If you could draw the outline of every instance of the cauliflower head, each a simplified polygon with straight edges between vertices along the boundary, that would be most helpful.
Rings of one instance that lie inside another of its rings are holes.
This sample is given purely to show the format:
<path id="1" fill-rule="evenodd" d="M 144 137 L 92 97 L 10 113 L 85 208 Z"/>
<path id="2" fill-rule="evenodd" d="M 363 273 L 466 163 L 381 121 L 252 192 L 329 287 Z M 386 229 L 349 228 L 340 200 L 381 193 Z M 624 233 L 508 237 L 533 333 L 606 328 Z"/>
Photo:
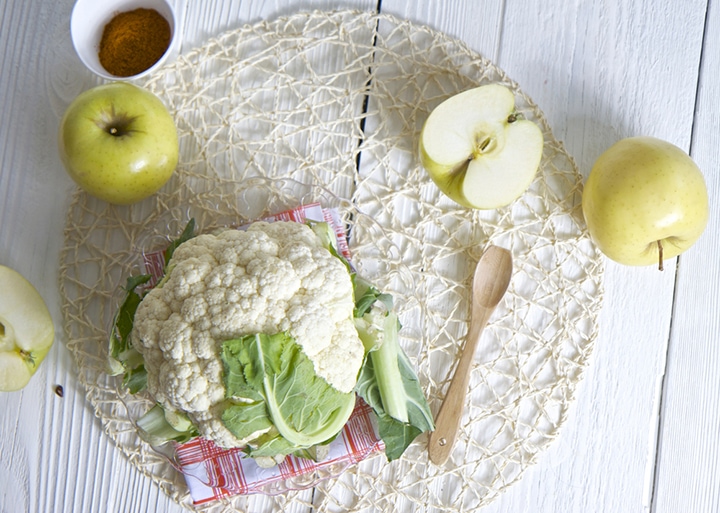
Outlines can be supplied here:
<path id="1" fill-rule="evenodd" d="M 244 231 L 228 229 L 215 234 L 202 234 L 183 243 L 175 250 L 164 280 L 148 293 L 137 308 L 132 335 L 133 346 L 144 356 L 148 392 L 166 409 L 187 414 L 201 435 L 225 447 L 242 447 L 248 440 L 239 440 L 225 427 L 221 419 L 225 394 L 221 345 L 225 341 L 253 334 L 272 334 L 286 332 L 293 337 L 313 364 L 316 373 L 338 391 L 346 393 L 353 391 L 365 352 L 353 321 L 353 286 L 345 265 L 328 251 L 309 226 L 294 222 L 255 222 Z"/>

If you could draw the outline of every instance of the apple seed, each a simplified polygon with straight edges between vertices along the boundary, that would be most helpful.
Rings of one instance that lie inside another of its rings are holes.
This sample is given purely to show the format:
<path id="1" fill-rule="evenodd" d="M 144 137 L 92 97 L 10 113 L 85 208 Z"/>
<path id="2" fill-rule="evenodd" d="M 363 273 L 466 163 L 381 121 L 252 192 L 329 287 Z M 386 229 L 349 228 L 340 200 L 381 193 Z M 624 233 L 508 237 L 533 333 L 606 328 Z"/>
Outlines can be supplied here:
<path id="1" fill-rule="evenodd" d="M 479 148 L 479 152 L 483 152 L 490 144 L 492 141 L 493 140 L 489 137 L 487 137 L 480 143 Z"/>
<path id="2" fill-rule="evenodd" d="M 485 136 L 483 139 L 477 138 L 474 153 L 469 157 L 469 161 L 475 158 L 479 158 L 481 155 L 487 151 L 492 151 L 494 148 L 496 140 L 490 136 Z"/>

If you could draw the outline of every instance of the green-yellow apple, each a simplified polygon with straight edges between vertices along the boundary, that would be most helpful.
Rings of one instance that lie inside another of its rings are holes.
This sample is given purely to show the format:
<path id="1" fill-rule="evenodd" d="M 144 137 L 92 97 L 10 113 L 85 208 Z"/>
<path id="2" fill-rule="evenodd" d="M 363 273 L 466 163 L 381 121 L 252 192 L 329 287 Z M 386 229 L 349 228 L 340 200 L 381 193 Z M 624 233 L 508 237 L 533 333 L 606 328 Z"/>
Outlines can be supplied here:
<path id="1" fill-rule="evenodd" d="M 685 152 L 671 143 L 651 137 L 630 137 L 619 141 L 604 152 L 594 164 L 586 182 L 582 197 L 582 208 L 590 235 L 602 252 L 611 259 L 626 265 L 658 265 L 662 269 L 662 262 L 683 252 L 695 243 L 704 231 L 709 217 L 708 194 L 704 178 L 699 168 Z"/>
<path id="2" fill-rule="evenodd" d="M 420 136 L 419 147 L 421 163 L 440 190 L 463 207 L 489 209 L 505 206 L 523 194 L 528 188 L 536 175 L 543 153 L 543 134 L 535 123 L 518 117 L 515 112 L 515 99 L 513 94 L 506 86 L 491 84 L 474 88 L 452 96 L 433 109 L 425 122 Z"/>
<path id="3" fill-rule="evenodd" d="M 21 389 L 27 384 L 50 349 L 54 340 L 54 325 L 44 300 L 30 282 L 17 272 L 5 266 L 0 265 L 0 336 L 0 391 L 13 391 Z"/>
<path id="4" fill-rule="evenodd" d="M 174 120 L 160 99 L 149 91 L 125 82 L 115 82 L 94 87 L 78 95 L 68 107 L 60 123 L 59 138 L 60 155 L 65 168 L 76 183 L 89 194 L 114 204 L 130 204 L 141 200 L 155 193 L 168 181 L 175 169 L 178 161 L 178 137 Z"/>

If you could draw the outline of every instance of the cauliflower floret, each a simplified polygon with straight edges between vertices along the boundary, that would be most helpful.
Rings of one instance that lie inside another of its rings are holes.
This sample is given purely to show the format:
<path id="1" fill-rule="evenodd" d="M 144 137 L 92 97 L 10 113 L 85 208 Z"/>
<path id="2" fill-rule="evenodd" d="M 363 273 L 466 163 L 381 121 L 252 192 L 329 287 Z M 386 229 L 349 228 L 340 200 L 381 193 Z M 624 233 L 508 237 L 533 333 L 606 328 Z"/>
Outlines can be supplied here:
<path id="1" fill-rule="evenodd" d="M 170 410 L 185 412 L 202 435 L 225 447 L 240 447 L 247 441 L 236 439 L 225 427 L 220 418 L 224 399 L 223 367 L 220 357 L 220 346 L 224 341 L 255 333 L 273 334 L 286 331 L 294 338 L 313 363 L 316 373 L 340 392 L 353 391 L 365 351 L 353 323 L 353 287 L 345 265 L 327 250 L 309 227 L 295 222 L 256 222 L 245 230 L 229 230 L 197 236 L 180 245 L 173 254 L 171 267 L 162 285 L 150 291 L 139 305 L 134 319 L 133 344 L 144 357 L 148 378 L 148 390 L 158 403 Z"/>

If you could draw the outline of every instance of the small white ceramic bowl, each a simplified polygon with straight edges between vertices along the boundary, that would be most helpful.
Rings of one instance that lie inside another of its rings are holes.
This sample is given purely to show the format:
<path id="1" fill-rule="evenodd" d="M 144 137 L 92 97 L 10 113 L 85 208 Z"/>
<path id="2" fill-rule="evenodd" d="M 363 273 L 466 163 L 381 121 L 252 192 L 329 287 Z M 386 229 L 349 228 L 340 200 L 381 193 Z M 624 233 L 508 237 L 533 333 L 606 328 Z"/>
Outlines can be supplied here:
<path id="1" fill-rule="evenodd" d="M 136 79 L 151 73 L 163 64 L 175 50 L 178 37 L 177 22 L 173 6 L 165 0 L 77 0 L 72 12 L 70 26 L 72 42 L 76 52 L 81 60 L 89 70 L 101 77 L 110 80 L 129 80 Z M 120 77 L 110 74 L 101 64 L 99 58 L 99 47 L 104 28 L 111 19 L 119 13 L 137 9 L 144 8 L 154 9 L 169 22 L 171 33 L 171 39 L 168 48 L 163 55 L 153 66 L 138 74 L 125 77 Z"/>

